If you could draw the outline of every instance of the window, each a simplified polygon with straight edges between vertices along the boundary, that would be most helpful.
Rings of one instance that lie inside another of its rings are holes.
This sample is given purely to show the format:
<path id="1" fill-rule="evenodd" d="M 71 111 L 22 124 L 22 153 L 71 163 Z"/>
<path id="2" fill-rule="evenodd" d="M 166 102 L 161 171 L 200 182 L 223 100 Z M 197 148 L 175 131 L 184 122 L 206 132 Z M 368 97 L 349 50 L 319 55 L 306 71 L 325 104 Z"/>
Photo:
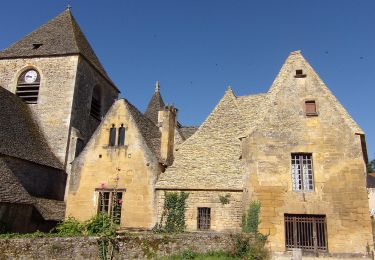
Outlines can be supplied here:
<path id="1" fill-rule="evenodd" d="M 119 132 L 118 139 L 118 146 L 124 146 L 125 136 L 125 129 L 122 123 L 121 126 L 118 131 Z"/>
<path id="2" fill-rule="evenodd" d="M 306 77 L 306 74 L 304 74 L 302 69 L 298 69 L 300 70 L 296 70 L 295 78 L 302 78 Z"/>
<path id="3" fill-rule="evenodd" d="M 90 115 L 94 118 L 100 121 L 101 119 L 101 97 L 100 88 L 99 86 L 95 86 L 93 90 L 93 93 L 91 103 Z"/>
<path id="4" fill-rule="evenodd" d="M 206 207 L 201 207 L 199 208 L 198 209 L 197 227 L 198 230 L 208 230 L 210 229 L 211 217 L 211 209 Z"/>
<path id="5" fill-rule="evenodd" d="M 34 69 L 29 69 L 31 70 L 27 70 L 21 74 L 18 80 L 16 92 L 16 95 L 24 101 L 25 103 L 30 104 L 36 104 L 38 100 L 39 89 L 40 85 L 40 76 L 38 72 Z"/>
<path id="6" fill-rule="evenodd" d="M 122 201 L 122 197 L 123 193 L 122 192 L 114 191 L 99 191 L 99 193 L 98 212 L 102 212 L 106 213 L 110 216 L 113 217 L 114 223 L 119 224 L 120 224 L 121 216 Z"/>
<path id="7" fill-rule="evenodd" d="M 115 146 L 116 144 L 116 129 L 114 123 L 110 129 L 109 138 L 109 146 Z"/>
<path id="8" fill-rule="evenodd" d="M 311 101 L 305 101 L 305 114 L 308 116 L 313 116 L 317 115 L 317 113 L 316 104 L 314 100 L 309 100 Z"/>
<path id="9" fill-rule="evenodd" d="M 307 251 L 327 251 L 327 241 L 326 218 L 324 215 L 302 215 L 284 214 L 285 228 L 285 243 L 286 249 L 300 248 Z"/>
<path id="10" fill-rule="evenodd" d="M 291 157 L 291 164 L 292 184 L 293 190 L 298 191 L 311 191 L 314 189 L 313 180 L 312 158 L 312 154 L 292 154 Z"/>
<path id="11" fill-rule="evenodd" d="M 75 157 L 77 157 L 82 151 L 84 147 L 84 141 L 82 140 L 83 139 L 77 138 L 76 144 Z"/>

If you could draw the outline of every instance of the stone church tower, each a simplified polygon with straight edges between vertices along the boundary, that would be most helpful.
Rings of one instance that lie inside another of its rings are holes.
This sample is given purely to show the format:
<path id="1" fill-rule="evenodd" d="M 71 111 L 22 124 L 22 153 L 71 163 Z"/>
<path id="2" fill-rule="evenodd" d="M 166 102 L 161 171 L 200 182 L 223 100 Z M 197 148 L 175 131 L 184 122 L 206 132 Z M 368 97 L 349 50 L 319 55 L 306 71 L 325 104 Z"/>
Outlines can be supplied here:
<path id="1" fill-rule="evenodd" d="M 83 148 L 107 111 L 118 96 L 119 91 L 108 76 L 68 8 L 59 15 L 26 36 L 6 49 L 0 52 L 0 86 L 15 94 L 28 104 L 32 112 L 34 118 L 38 123 L 41 131 L 44 135 L 51 149 L 64 166 L 65 170 L 69 173 L 71 162 Z"/>

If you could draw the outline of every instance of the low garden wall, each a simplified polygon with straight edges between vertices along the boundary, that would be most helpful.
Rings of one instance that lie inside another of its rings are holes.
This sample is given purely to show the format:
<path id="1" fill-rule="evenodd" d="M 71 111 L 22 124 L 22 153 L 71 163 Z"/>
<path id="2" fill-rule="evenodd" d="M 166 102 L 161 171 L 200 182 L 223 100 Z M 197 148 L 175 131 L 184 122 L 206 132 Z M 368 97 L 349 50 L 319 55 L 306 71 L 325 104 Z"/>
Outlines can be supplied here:
<path id="1" fill-rule="evenodd" d="M 119 236 L 115 241 L 114 245 L 117 249 L 115 255 L 115 259 L 152 259 L 157 257 L 176 254 L 188 250 L 196 252 L 206 252 L 223 250 L 228 251 L 234 246 L 235 238 L 235 234 L 221 233 L 193 233 L 171 234 L 159 234 L 147 233 L 145 234 L 127 234 Z M 100 249 L 102 244 L 98 238 L 94 237 L 53 237 L 51 238 L 31 238 L 9 239 L 0 239 L 0 260 L 7 259 L 99 259 Z"/>

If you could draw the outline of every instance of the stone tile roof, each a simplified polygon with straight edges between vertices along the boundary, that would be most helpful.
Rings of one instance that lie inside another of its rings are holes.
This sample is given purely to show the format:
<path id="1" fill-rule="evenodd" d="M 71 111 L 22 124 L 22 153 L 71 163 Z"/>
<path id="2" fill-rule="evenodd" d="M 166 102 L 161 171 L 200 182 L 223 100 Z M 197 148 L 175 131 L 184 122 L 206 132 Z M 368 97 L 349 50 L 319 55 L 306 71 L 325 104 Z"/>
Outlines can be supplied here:
<path id="1" fill-rule="evenodd" d="M 183 139 L 184 140 L 188 139 L 190 137 L 197 131 L 199 127 L 197 126 L 183 126 L 179 128 L 178 129 L 178 130 Z"/>
<path id="2" fill-rule="evenodd" d="M 129 100 L 124 99 L 126 105 L 133 118 L 147 145 L 157 158 L 160 159 L 160 144 L 161 134 L 158 127 L 147 117 L 140 112 L 135 106 L 128 101 Z"/>
<path id="3" fill-rule="evenodd" d="M 156 126 L 158 123 L 158 113 L 163 107 L 164 109 L 165 104 L 159 91 L 156 91 L 152 97 L 150 101 L 144 114 L 147 118 L 149 118 Z"/>
<path id="4" fill-rule="evenodd" d="M 64 219 L 66 205 L 65 205 L 64 201 L 53 200 L 49 199 L 33 197 L 34 201 L 34 205 L 36 209 L 37 209 L 44 219 L 47 220 L 60 221 Z"/>
<path id="5" fill-rule="evenodd" d="M 28 204 L 32 204 L 35 202 L 26 190 L 21 184 L 18 179 L 8 167 L 1 157 L 0 159 L 0 203 L 7 203 Z"/>
<path id="6" fill-rule="evenodd" d="M 50 149 L 37 124 L 33 119 L 32 114 L 28 106 L 14 94 L 5 89 L 0 86 L 0 154 L 2 154 L 30 161 L 40 164 L 56 168 L 63 169 L 63 165 L 58 160 Z"/>
<path id="7" fill-rule="evenodd" d="M 32 57 L 51 56 L 79 54 L 88 60 L 100 73 L 107 80 L 115 87 L 113 83 L 110 79 L 93 50 L 80 28 L 69 9 L 68 9 L 63 12 L 23 38 L 6 49 L 2 50 L 0 53 L 0 59 L 27 57 Z M 36 48 L 39 44 L 40 46 Z"/>
<path id="8" fill-rule="evenodd" d="M 242 190 L 243 186 L 243 180 L 244 166 L 241 157 L 242 150 L 241 145 L 240 138 L 247 128 L 248 122 L 242 114 L 246 108 L 246 113 L 253 113 L 249 118 L 257 118 L 260 103 L 252 104 L 252 102 L 257 102 L 264 97 L 259 96 L 244 97 L 236 98 L 230 88 L 212 112 L 205 121 L 192 136 L 183 143 L 175 154 L 175 160 L 172 166 L 162 173 L 157 183 L 157 189 L 203 189 Z M 237 105 L 237 101 L 242 104 Z"/>

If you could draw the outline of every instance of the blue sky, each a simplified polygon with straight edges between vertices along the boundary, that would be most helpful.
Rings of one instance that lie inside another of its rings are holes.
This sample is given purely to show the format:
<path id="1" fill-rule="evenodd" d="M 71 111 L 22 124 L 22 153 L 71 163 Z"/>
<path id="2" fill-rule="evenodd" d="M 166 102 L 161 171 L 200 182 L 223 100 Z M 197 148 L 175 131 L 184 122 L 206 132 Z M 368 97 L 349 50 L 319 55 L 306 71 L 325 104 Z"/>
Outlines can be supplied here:
<path id="1" fill-rule="evenodd" d="M 153 92 L 153 86 L 156 80 L 160 81 L 162 94 L 166 102 L 175 104 L 179 109 L 179 119 L 183 124 L 198 125 L 202 123 L 221 97 L 229 84 L 237 95 L 266 92 L 274 79 L 285 59 L 291 51 L 300 50 L 335 95 L 367 134 L 367 142 L 370 158 L 375 158 L 375 123 L 374 119 L 375 75 L 375 0 L 292 0 L 254 1 L 230 0 L 148 1 L 137 0 L 131 1 L 39 1 L 1 1 L 2 14 L 0 18 L 0 50 L 8 46 L 64 10 L 67 4 L 71 4 L 73 13 L 81 27 L 110 76 L 122 92 L 122 96 L 128 99 L 143 111 Z"/>

